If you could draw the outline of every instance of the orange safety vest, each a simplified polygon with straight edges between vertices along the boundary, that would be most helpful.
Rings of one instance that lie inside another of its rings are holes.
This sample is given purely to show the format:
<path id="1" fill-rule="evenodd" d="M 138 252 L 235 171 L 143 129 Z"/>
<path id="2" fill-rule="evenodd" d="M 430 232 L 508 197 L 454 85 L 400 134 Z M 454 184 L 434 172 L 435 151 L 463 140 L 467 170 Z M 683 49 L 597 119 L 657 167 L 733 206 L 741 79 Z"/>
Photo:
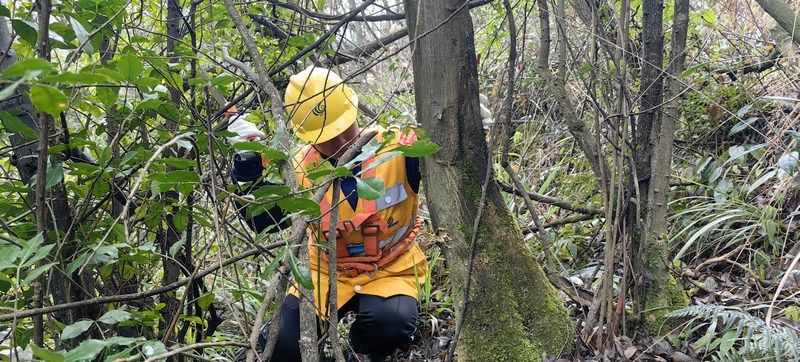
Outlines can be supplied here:
<path id="1" fill-rule="evenodd" d="M 345 195 L 340 190 L 339 219 L 336 224 L 337 242 L 337 299 L 340 307 L 357 293 L 376 295 L 386 297 L 397 295 L 408 295 L 418 299 L 418 286 L 424 283 L 427 275 L 427 260 L 415 241 L 421 223 L 417 215 L 419 198 L 408 183 L 404 156 L 398 155 L 382 163 L 374 165 L 381 157 L 401 144 L 409 144 L 416 139 L 413 133 L 405 134 L 395 131 L 393 139 L 379 152 L 363 162 L 361 178 L 380 177 L 385 185 L 385 191 L 377 200 L 366 200 L 359 198 L 355 210 L 351 207 Z M 330 214 L 332 195 L 331 186 L 320 203 L 322 217 L 318 223 L 313 223 L 309 228 L 309 253 L 315 290 L 314 294 L 321 311 L 327 310 L 328 269 L 327 252 L 325 247 L 330 226 Z M 295 161 L 298 183 L 308 188 L 313 187 L 313 182 L 307 176 L 321 160 L 319 153 L 311 146 L 307 146 L 298 155 Z M 383 136 L 378 134 L 372 142 L 383 142 Z"/>

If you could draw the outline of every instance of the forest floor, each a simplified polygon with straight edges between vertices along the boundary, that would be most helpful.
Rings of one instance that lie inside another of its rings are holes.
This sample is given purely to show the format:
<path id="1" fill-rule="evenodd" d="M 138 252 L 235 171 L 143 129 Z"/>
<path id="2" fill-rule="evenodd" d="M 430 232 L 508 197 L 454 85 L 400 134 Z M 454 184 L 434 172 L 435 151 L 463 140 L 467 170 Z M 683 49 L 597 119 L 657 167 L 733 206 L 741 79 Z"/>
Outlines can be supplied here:
<path id="1" fill-rule="evenodd" d="M 659 336 L 643 338 L 630 337 L 622 332 L 627 321 L 619 322 L 623 327 L 616 331 L 615 336 L 603 349 L 597 348 L 597 334 L 586 335 L 581 332 L 590 306 L 578 303 L 562 292 L 562 297 L 571 314 L 576 330 L 575 352 L 572 356 L 548 357 L 550 362 L 581 361 L 672 361 L 687 362 L 711 360 L 722 344 L 729 343 L 728 348 L 734 352 L 737 348 L 734 344 L 744 339 L 745 328 L 753 325 L 752 321 L 763 320 L 770 311 L 770 305 L 777 292 L 777 301 L 771 309 L 773 315 L 771 325 L 800 333 L 800 309 L 795 301 L 800 293 L 800 273 L 791 274 L 781 285 L 781 276 L 792 261 L 778 258 L 772 259 L 772 264 L 757 270 L 751 270 L 745 252 L 736 256 L 702 259 L 696 265 L 675 271 L 679 284 L 688 297 L 692 306 L 724 306 L 727 310 L 744 312 L 752 316 L 753 320 L 732 321 L 733 326 L 739 324 L 736 339 L 726 341 L 723 337 L 727 331 L 720 320 L 718 329 L 697 319 L 687 318 L 672 321 L 673 329 L 663 331 Z M 405 351 L 399 351 L 386 361 L 426 361 L 437 362 L 446 361 L 452 342 L 456 323 L 445 269 L 442 262 L 433 266 L 431 296 L 429 300 L 423 300 L 418 323 L 422 338 Z M 582 285 L 573 285 L 579 289 L 592 285 L 592 280 L 582 280 Z"/>

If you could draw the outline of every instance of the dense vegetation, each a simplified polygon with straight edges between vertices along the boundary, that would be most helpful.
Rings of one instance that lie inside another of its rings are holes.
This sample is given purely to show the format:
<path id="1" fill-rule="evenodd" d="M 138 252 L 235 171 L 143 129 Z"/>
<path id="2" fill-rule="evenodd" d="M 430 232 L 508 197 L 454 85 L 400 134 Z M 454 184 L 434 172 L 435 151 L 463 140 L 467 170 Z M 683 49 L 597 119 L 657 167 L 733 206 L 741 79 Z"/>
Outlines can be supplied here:
<path id="1" fill-rule="evenodd" d="M 403 3 L 392 0 L 341 1 L 91 0 L 0 0 L 0 358 L 13 360 L 80 361 L 84 360 L 233 359 L 238 349 L 248 347 L 252 328 L 279 303 L 288 280 L 307 286 L 311 277 L 291 231 L 253 236 L 235 209 L 245 203 L 253 214 L 277 203 L 305 222 L 319 216 L 312 190 L 270 185 L 253 193 L 230 181 L 230 163 L 236 150 L 255 150 L 271 160 L 268 178 L 279 183 L 298 147 L 284 123 L 281 95 L 289 76 L 311 64 L 334 67 L 358 90 L 364 127 L 417 125 L 416 89 L 430 85 L 413 82 L 413 43 L 425 34 L 408 34 Z M 548 358 L 632 360 L 800 360 L 798 193 L 800 74 L 797 60 L 800 29 L 790 21 L 799 10 L 777 0 L 742 1 L 620 1 L 465 1 L 472 18 L 480 89 L 494 122 L 486 137 L 504 202 L 518 222 L 501 230 L 480 230 L 483 239 L 521 229 L 524 244 L 533 252 L 570 312 L 576 337 L 574 346 L 550 352 Z M 447 360 L 456 339 L 461 286 L 453 286 L 447 258 L 448 230 L 436 229 L 427 208 L 422 209 L 427 230 L 419 237 L 434 272 L 420 291 L 422 342 L 396 355 L 399 360 Z M 269 134 L 264 144 L 227 144 L 223 115 L 229 101 Z M 420 130 L 421 142 L 403 152 L 422 157 L 436 150 Z M 358 192 L 379 194 L 382 183 L 364 179 Z M 321 181 L 348 171 L 330 168 L 316 175 Z M 329 341 L 319 347 L 326 358 L 335 358 Z M 423 11 L 438 1 L 410 1 Z M 520 307 L 541 311 L 540 299 Z M 347 332 L 347 317 L 332 331 Z M 475 188 L 475 203 L 486 194 Z M 442 185 L 424 184 L 429 193 Z M 553 331 L 530 331 L 544 337 Z M 665 189 L 655 181 L 662 174 Z"/>

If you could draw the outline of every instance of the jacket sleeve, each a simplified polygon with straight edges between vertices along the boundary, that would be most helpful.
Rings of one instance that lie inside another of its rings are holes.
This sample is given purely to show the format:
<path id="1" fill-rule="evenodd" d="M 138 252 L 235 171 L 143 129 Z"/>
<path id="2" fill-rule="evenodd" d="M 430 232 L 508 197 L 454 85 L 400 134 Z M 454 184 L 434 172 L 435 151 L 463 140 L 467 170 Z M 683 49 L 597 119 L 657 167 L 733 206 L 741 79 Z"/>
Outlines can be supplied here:
<path id="1" fill-rule="evenodd" d="M 260 233 L 266 229 L 270 234 L 285 229 L 291 226 L 291 222 L 284 211 L 277 204 L 265 210 L 263 206 L 248 204 L 237 201 L 238 206 L 237 210 L 251 230 Z M 262 179 L 262 175 L 264 170 L 260 155 L 254 153 L 236 154 L 233 161 L 232 173 L 233 181 L 243 186 L 236 191 L 236 195 L 243 195 L 251 193 L 255 190 L 262 186 L 269 185 L 275 185 Z"/>

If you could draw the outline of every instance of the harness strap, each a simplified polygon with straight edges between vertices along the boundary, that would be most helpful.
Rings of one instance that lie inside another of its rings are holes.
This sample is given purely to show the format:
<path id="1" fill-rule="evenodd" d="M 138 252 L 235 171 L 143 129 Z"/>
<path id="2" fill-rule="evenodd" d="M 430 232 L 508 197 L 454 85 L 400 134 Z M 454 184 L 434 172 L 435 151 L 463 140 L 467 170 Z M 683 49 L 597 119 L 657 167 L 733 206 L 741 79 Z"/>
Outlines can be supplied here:
<path id="1" fill-rule="evenodd" d="M 349 220 L 338 220 L 336 224 L 336 239 L 337 270 L 346 271 L 352 278 L 365 272 L 373 276 L 379 269 L 393 261 L 400 255 L 409 249 L 415 240 L 421 225 L 421 218 L 415 218 L 413 225 L 407 232 L 405 237 L 398 242 L 388 245 L 382 250 L 379 245 L 379 237 L 388 231 L 389 226 L 386 221 L 382 220 L 377 209 L 377 200 L 362 200 L 362 212 L 355 215 Z M 342 238 L 342 231 L 351 232 L 361 230 L 364 252 L 361 256 L 350 256 L 346 243 Z M 326 241 L 330 231 L 330 202 L 326 196 L 320 202 L 320 209 L 323 213 L 319 226 Z M 362 163 L 362 178 L 374 177 L 376 173 L 376 167 L 368 168 L 375 158 L 370 158 Z M 303 159 L 303 164 L 311 164 L 320 160 L 319 154 L 313 148 L 309 148 Z M 322 251 L 321 256 L 324 261 L 328 261 L 328 254 Z"/>
<path id="2" fill-rule="evenodd" d="M 353 277 L 365 272 L 372 277 L 381 268 L 391 263 L 410 248 L 414 242 L 421 226 L 421 218 L 416 218 L 414 225 L 403 239 L 395 245 L 381 251 L 377 257 L 360 256 L 337 258 L 337 270 L 344 271 Z M 327 256 L 322 252 L 323 258 L 327 260 Z"/>

